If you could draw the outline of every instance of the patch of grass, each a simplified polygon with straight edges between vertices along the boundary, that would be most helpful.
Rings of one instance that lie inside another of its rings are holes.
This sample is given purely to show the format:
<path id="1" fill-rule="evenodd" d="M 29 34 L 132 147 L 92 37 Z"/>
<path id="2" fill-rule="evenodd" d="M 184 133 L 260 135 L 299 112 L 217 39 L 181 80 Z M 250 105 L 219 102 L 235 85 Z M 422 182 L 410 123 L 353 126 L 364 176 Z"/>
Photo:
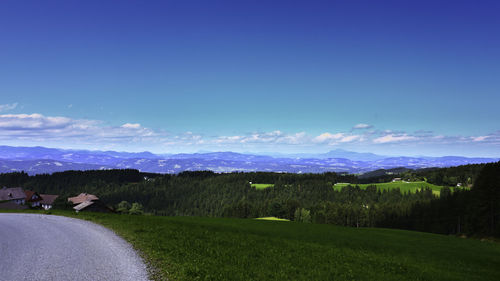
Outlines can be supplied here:
<path id="1" fill-rule="evenodd" d="M 212 218 L 139 216 L 92 213 L 80 213 L 53 211 L 54 214 L 66 215 L 96 222 L 112 229 L 132 244 L 157 270 L 153 277 L 158 280 L 399 280 L 500 280 L 500 244 L 492 242 L 416 232 L 386 229 L 364 228 L 348 228 L 329 225 L 305 224 L 292 222 L 286 223 L 248 219 L 230 219 Z"/>
<path id="2" fill-rule="evenodd" d="M 287 219 L 285 219 L 274 217 L 259 217 L 261 218 L 256 218 L 254 219 L 261 220 L 277 221 L 291 221 Z"/>
<path id="3" fill-rule="evenodd" d="M 270 187 L 274 187 L 274 184 L 251 184 L 251 187 L 253 187 L 257 189 L 264 189 Z"/>
<path id="4" fill-rule="evenodd" d="M 433 192 L 433 194 L 439 195 L 441 190 L 444 186 L 439 186 L 424 181 L 412 182 L 406 182 L 401 181 L 397 182 L 380 183 L 366 184 L 360 184 L 338 183 L 332 187 L 336 190 L 340 190 L 344 187 L 350 185 L 354 186 L 357 185 L 362 189 L 366 189 L 366 187 L 372 185 L 376 185 L 378 189 L 383 190 L 388 190 L 396 188 L 399 188 L 401 192 L 410 192 L 414 193 L 418 190 L 425 188 L 430 188 Z"/>

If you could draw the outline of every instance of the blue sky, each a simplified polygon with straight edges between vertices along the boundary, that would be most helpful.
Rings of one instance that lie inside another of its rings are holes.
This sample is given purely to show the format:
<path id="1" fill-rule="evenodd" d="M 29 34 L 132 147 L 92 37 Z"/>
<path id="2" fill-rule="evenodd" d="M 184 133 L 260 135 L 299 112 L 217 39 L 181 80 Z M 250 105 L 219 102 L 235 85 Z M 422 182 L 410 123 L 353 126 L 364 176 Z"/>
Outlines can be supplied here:
<path id="1" fill-rule="evenodd" d="M 59 1 L 8 1 L 0 1 L 0 144 L 135 151 L 180 152 L 233 150 L 243 152 L 320 152 L 338 148 L 386 154 L 500 156 L 500 2 L 496 1 Z"/>

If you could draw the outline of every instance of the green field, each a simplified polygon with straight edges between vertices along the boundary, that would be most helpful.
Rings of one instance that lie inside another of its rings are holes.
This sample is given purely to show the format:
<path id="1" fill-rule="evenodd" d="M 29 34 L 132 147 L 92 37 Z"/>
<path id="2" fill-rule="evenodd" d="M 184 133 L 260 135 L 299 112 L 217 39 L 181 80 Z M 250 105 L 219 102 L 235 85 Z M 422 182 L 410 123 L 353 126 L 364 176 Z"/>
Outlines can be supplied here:
<path id="1" fill-rule="evenodd" d="M 500 243 L 417 232 L 384 229 L 364 228 L 348 228 L 329 225 L 310 224 L 291 222 L 287 223 L 249 219 L 226 219 L 214 218 L 138 216 L 92 213 L 79 213 L 53 211 L 53 213 L 67 215 L 94 221 L 112 229 L 131 243 L 154 268 L 152 277 L 157 280 L 426 280 L 500 280 Z"/>
<path id="2" fill-rule="evenodd" d="M 405 182 L 402 181 L 398 182 L 379 183 L 371 184 L 358 184 L 342 183 L 338 183 L 333 186 L 334 189 L 340 191 L 344 187 L 350 185 L 354 186 L 356 185 L 363 189 L 370 185 L 376 185 L 378 189 L 384 190 L 388 190 L 396 188 L 399 188 L 401 192 L 410 192 L 414 193 L 416 190 L 420 190 L 423 188 L 430 188 L 434 194 L 439 195 L 440 191 L 443 186 L 435 185 L 424 181 L 414 182 Z M 263 189 L 274 186 L 274 184 L 250 184 L 257 189 Z"/>
<path id="3" fill-rule="evenodd" d="M 440 191 L 444 186 L 438 186 L 424 181 L 414 182 L 406 182 L 400 181 L 398 182 L 379 183 L 371 184 L 351 184 L 352 186 L 356 185 L 363 189 L 370 185 L 376 185 L 378 189 L 384 190 L 388 190 L 396 188 L 399 188 L 401 192 L 410 192 L 414 193 L 416 190 L 420 190 L 423 188 L 430 188 L 434 194 L 439 195 Z M 340 190 L 344 187 L 350 185 L 349 183 L 338 183 L 334 185 L 334 190 Z"/>
<path id="4" fill-rule="evenodd" d="M 261 220 L 276 221 L 291 221 L 287 219 L 285 219 L 274 217 L 259 217 L 261 218 L 256 218 L 257 220 Z"/>
<path id="5" fill-rule="evenodd" d="M 257 189 L 264 189 L 269 187 L 273 187 L 275 185 L 273 184 L 251 184 L 251 187 L 253 187 Z"/>

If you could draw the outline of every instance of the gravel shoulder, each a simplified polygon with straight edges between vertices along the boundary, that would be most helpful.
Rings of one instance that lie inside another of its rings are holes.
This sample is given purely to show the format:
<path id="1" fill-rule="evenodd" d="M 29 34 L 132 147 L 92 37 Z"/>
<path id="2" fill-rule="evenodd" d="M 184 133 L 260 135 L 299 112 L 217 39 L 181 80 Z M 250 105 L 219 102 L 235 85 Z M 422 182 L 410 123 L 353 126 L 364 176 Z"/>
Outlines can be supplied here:
<path id="1" fill-rule="evenodd" d="M 148 280 L 146 267 L 141 259 L 129 244 L 110 230 L 106 228 L 91 222 L 60 216 L 33 214 L 22 214 L 0 213 L 0 280 L 4 281 L 19 280 L 46 280 L 57 281 L 78 280 L 135 281 Z"/>

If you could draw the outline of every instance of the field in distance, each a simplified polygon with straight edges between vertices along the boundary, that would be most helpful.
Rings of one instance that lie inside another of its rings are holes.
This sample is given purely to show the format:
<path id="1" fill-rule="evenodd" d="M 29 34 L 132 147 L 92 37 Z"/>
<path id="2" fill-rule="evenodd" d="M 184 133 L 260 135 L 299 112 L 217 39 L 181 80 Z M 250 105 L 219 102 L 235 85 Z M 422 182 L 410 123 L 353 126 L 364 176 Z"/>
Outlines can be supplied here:
<path id="1" fill-rule="evenodd" d="M 398 181 L 398 182 L 379 183 L 367 184 L 358 184 L 342 183 L 338 183 L 333 186 L 334 189 L 340 191 L 344 187 L 350 185 L 354 186 L 358 186 L 362 189 L 366 189 L 366 187 L 372 185 L 376 185 L 378 189 L 383 190 L 388 190 L 392 189 L 399 188 L 401 192 L 411 192 L 413 193 L 424 188 L 428 188 L 432 190 L 434 194 L 439 195 L 440 191 L 443 187 L 426 182 L 425 181 L 411 182 Z M 250 184 L 257 189 L 263 189 L 275 186 L 273 184 L 269 184 Z"/>
<path id="2" fill-rule="evenodd" d="M 253 187 L 257 189 L 264 189 L 269 187 L 273 187 L 275 185 L 273 184 L 257 184 L 253 183 L 255 184 L 251 184 L 251 187 Z"/>
<path id="3" fill-rule="evenodd" d="M 131 243 L 144 254 L 145 259 L 155 266 L 158 270 L 154 276 L 155 280 L 396 280 L 500 280 L 500 243 L 410 231 L 369 228 L 351 228 L 328 225 L 246 219 L 235 219 L 184 217 L 139 216 L 95 213 L 80 213 L 52 211 L 56 214 L 61 214 L 94 221 L 112 229 Z"/>
<path id="4" fill-rule="evenodd" d="M 440 195 L 440 190 L 444 187 L 429 183 L 424 181 L 411 182 L 399 181 L 394 182 L 381 183 L 365 184 L 338 183 L 333 186 L 335 190 L 340 190 L 344 187 L 349 185 L 354 186 L 358 186 L 362 189 L 367 189 L 365 188 L 371 185 L 376 185 L 377 189 L 384 190 L 388 190 L 392 189 L 399 188 L 401 192 L 409 192 L 414 193 L 418 190 L 421 190 L 425 188 L 428 188 L 432 190 L 433 194 Z"/>

